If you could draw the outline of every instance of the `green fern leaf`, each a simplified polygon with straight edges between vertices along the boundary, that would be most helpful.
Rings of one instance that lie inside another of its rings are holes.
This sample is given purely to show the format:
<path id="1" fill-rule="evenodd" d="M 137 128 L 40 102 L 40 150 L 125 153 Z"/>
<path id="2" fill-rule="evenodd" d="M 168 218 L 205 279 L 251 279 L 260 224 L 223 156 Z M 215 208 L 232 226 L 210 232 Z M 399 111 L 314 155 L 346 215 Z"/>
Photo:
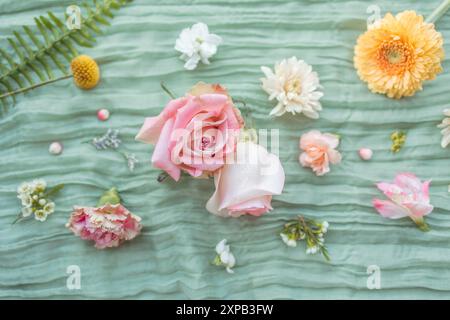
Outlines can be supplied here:
<path id="1" fill-rule="evenodd" d="M 35 58 L 35 53 L 23 38 L 18 32 L 14 31 L 13 33 L 20 45 L 24 48 L 27 53 L 28 57 L 27 56 L 27 61 L 31 61 Z M 41 81 L 45 81 L 45 77 L 44 75 L 36 65 L 37 64 L 33 63 L 28 62 L 28 63 L 30 67 L 38 76 Z"/>
<path id="2" fill-rule="evenodd" d="M 6 38 L 11 48 L 7 51 L 0 48 L 0 101 L 3 107 L 3 113 L 8 110 L 6 99 L 10 96 L 15 103 L 16 95 L 46 84 L 71 77 L 68 73 L 71 60 L 79 54 L 76 45 L 82 47 L 92 47 L 96 41 L 95 36 L 103 33 L 98 25 L 109 25 L 109 19 L 114 17 L 112 10 L 118 10 L 132 0 L 92 0 L 93 6 L 84 4 L 85 11 L 81 16 L 81 28 L 70 30 L 61 19 L 51 12 L 47 12 L 47 16 L 34 17 L 35 26 L 34 30 L 28 26 L 23 26 L 23 33 L 13 31 L 14 38 Z M 53 71 L 56 67 L 64 75 L 55 77 Z M 40 83 L 34 83 L 38 79 Z M 2 62 L 3 59 L 7 65 Z"/>

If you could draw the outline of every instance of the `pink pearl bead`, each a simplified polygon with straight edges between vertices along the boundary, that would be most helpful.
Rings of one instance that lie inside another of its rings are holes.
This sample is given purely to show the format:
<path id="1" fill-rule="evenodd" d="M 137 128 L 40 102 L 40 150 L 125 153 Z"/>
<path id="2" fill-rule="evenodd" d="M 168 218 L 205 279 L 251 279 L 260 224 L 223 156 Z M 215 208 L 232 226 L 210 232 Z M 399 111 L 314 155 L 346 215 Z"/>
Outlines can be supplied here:
<path id="1" fill-rule="evenodd" d="M 97 118 L 101 121 L 105 121 L 109 119 L 110 115 L 110 114 L 109 110 L 105 109 L 101 109 L 99 110 L 98 110 L 97 114 Z"/>
<path id="2" fill-rule="evenodd" d="M 359 151 L 359 155 L 361 158 L 362 159 L 366 161 L 371 159 L 373 154 L 373 151 L 371 149 L 367 148 L 361 148 Z"/>

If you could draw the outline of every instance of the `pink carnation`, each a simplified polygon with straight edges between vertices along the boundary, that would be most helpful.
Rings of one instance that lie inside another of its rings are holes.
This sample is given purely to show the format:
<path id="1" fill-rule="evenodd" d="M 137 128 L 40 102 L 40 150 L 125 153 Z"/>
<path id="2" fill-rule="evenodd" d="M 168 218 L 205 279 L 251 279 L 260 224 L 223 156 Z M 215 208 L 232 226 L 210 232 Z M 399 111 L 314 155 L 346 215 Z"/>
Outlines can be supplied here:
<path id="1" fill-rule="evenodd" d="M 101 249 L 118 246 L 123 242 L 127 240 L 131 240 L 139 234 L 142 227 L 140 223 L 141 218 L 130 213 L 123 205 L 119 204 L 113 205 L 107 204 L 98 208 L 90 207 L 74 207 L 74 211 L 71 216 L 66 226 L 82 239 L 95 241 L 95 247 Z"/>

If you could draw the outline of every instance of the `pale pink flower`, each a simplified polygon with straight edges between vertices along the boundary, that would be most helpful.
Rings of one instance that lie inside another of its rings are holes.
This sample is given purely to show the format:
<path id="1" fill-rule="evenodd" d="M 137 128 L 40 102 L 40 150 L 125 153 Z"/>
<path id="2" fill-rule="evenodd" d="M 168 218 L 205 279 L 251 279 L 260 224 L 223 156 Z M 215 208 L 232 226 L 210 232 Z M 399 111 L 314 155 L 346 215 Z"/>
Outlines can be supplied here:
<path id="1" fill-rule="evenodd" d="M 201 83 L 196 86 L 184 97 L 170 101 L 161 113 L 155 117 L 146 118 L 145 122 L 135 139 L 148 143 L 155 144 L 152 160 L 154 166 L 167 172 L 174 180 L 178 181 L 182 170 L 195 177 L 199 177 L 205 173 L 213 173 L 224 165 L 226 158 L 234 153 L 239 130 L 243 125 L 243 121 L 238 111 L 224 88 L 219 85 L 209 85 Z"/>
<path id="2" fill-rule="evenodd" d="M 85 240 L 91 240 L 95 242 L 95 247 L 101 249 L 118 246 L 123 242 L 127 240 L 131 240 L 137 236 L 141 231 L 142 225 L 140 224 L 141 218 L 130 213 L 123 205 L 119 204 L 113 205 L 107 204 L 98 208 L 90 207 L 74 207 L 74 211 L 71 216 L 66 226 L 78 236 Z"/>
<path id="3" fill-rule="evenodd" d="M 329 164 L 339 164 L 342 158 L 340 153 L 334 148 L 337 148 L 339 144 L 339 138 L 335 135 L 327 133 L 322 134 L 321 131 L 313 130 L 302 135 L 300 141 L 300 149 L 304 151 L 299 157 L 299 161 L 302 166 L 311 168 L 317 176 L 322 176 L 330 171 Z"/>
<path id="4" fill-rule="evenodd" d="M 237 146 L 236 159 L 235 163 L 229 163 L 224 166 L 215 174 L 214 179 L 216 188 L 215 192 L 206 205 L 206 209 L 213 214 L 225 217 L 238 217 L 246 214 L 255 216 L 259 216 L 273 209 L 271 205 L 272 196 L 281 194 L 284 186 L 285 176 L 283 168 L 279 159 L 276 155 L 270 153 L 263 147 L 252 142 L 240 142 Z"/>
<path id="5" fill-rule="evenodd" d="M 393 182 L 394 183 L 382 182 L 376 184 L 379 190 L 380 190 L 390 199 L 388 200 L 373 199 L 373 204 L 375 208 L 383 217 L 391 219 L 397 219 L 405 217 L 409 217 L 423 230 L 428 229 L 424 221 L 424 217 L 432 212 L 433 207 L 430 203 L 429 190 L 430 181 L 421 182 L 414 174 L 408 173 L 401 173 L 396 176 Z"/>

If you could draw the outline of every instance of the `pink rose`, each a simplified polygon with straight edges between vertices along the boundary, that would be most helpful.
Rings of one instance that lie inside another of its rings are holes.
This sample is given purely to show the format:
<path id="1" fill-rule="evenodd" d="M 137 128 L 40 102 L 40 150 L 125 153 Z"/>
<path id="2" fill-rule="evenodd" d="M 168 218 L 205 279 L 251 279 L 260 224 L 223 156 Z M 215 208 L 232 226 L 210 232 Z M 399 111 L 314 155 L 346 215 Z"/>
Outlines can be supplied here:
<path id="1" fill-rule="evenodd" d="M 377 183 L 377 187 L 390 199 L 388 200 L 373 199 L 373 204 L 376 210 L 384 217 L 391 219 L 397 219 L 405 217 L 409 217 L 423 230 L 428 230 L 423 217 L 431 213 L 434 207 L 430 204 L 429 189 L 430 181 L 421 182 L 414 174 L 408 173 L 401 173 L 396 176 L 393 183 L 383 182 Z"/>
<path id="2" fill-rule="evenodd" d="M 211 173 L 222 167 L 226 163 L 226 158 L 234 153 L 236 141 L 240 129 L 243 125 L 243 121 L 238 111 L 224 88 L 219 85 L 209 85 L 201 83 L 196 86 L 184 97 L 170 101 L 164 109 L 158 116 L 147 118 L 135 139 L 148 143 L 155 144 L 152 162 L 154 166 L 165 171 L 178 182 L 182 170 L 195 177 L 200 176 L 205 173 Z"/>
<path id="3" fill-rule="evenodd" d="M 101 249 L 118 246 L 124 241 L 133 239 L 139 234 L 142 227 L 140 223 L 141 218 L 130 213 L 123 205 L 119 204 L 112 205 L 107 204 L 97 208 L 91 207 L 74 207 L 74 211 L 71 216 L 66 226 L 78 236 L 85 240 L 91 240 L 95 241 L 95 247 Z"/>
<path id="4" fill-rule="evenodd" d="M 279 159 L 276 155 L 268 153 L 265 148 L 252 142 L 241 142 L 237 144 L 236 159 L 235 163 L 227 163 L 215 174 L 214 179 L 216 188 L 215 192 L 209 200 L 206 206 L 207 210 L 214 214 L 225 217 L 237 217 L 247 214 L 255 216 L 259 216 L 271 210 L 271 205 L 272 195 L 280 195 L 284 186 L 285 176 L 284 171 Z"/>
<path id="5" fill-rule="evenodd" d="M 313 130 L 302 135 L 300 141 L 300 147 L 304 152 L 300 154 L 299 161 L 303 167 L 311 167 L 317 176 L 322 176 L 330 171 L 329 164 L 339 164 L 342 158 L 340 153 L 335 149 L 339 144 L 339 138 L 335 135 L 326 133 L 324 134 L 317 130 Z"/>

